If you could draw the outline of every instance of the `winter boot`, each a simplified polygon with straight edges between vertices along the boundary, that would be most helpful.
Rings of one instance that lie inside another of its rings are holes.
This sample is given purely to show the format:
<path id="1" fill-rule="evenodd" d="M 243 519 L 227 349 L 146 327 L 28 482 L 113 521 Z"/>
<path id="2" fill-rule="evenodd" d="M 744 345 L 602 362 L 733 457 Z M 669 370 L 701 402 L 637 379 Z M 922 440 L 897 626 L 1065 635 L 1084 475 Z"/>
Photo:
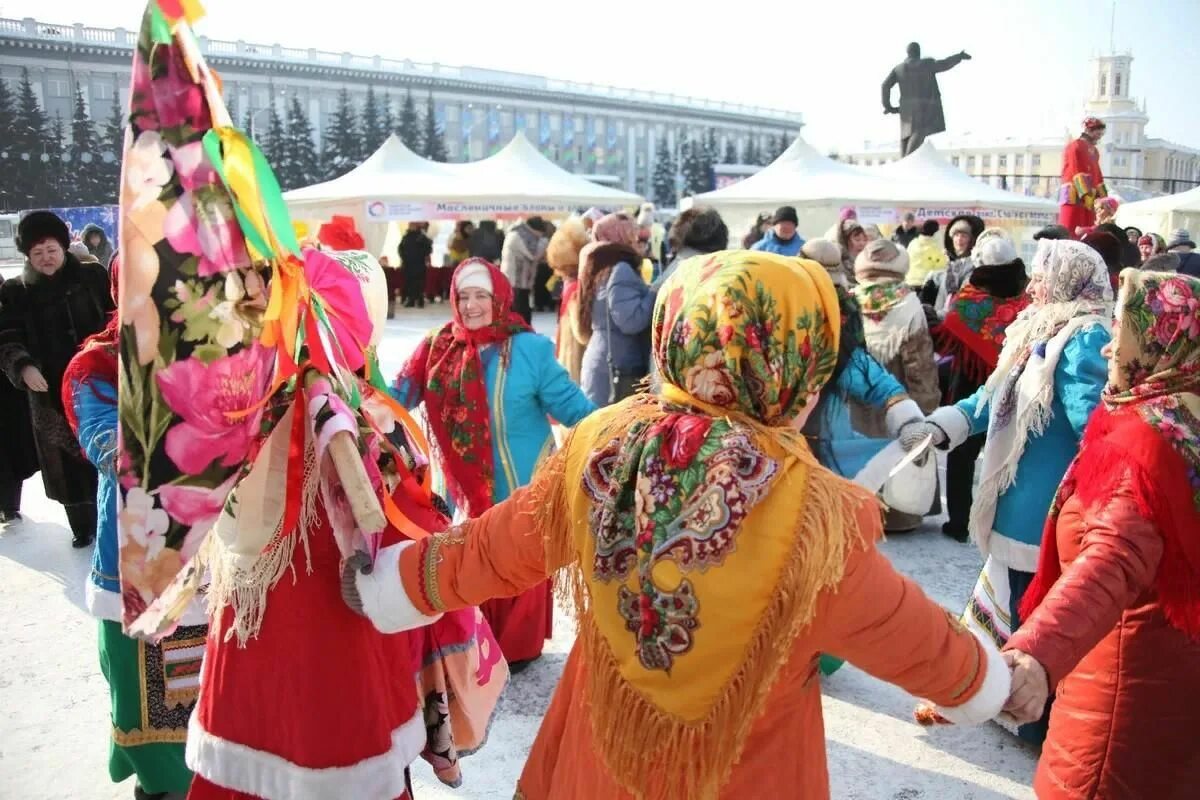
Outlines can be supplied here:
<path id="1" fill-rule="evenodd" d="M 72 546 L 76 548 L 85 548 L 93 543 L 96 535 L 97 517 L 96 507 L 94 503 L 81 503 L 64 506 L 73 535 Z"/>

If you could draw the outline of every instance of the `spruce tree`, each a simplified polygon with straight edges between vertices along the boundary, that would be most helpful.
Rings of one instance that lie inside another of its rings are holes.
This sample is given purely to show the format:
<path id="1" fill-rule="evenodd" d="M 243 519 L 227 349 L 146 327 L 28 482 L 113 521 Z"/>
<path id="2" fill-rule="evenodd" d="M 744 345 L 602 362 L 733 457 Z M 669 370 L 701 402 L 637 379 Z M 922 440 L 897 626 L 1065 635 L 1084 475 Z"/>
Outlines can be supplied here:
<path id="1" fill-rule="evenodd" d="M 71 129 L 71 139 L 68 151 L 70 158 L 68 163 L 72 179 L 69 194 L 72 203 L 76 205 L 98 205 L 102 197 L 101 188 L 102 175 L 99 171 L 99 159 L 100 147 L 97 132 L 88 114 L 81 87 L 77 87 Z"/>
<path id="2" fill-rule="evenodd" d="M 778 159 L 787 149 L 789 145 L 788 137 L 782 132 L 776 135 L 773 157 L 772 160 Z"/>
<path id="3" fill-rule="evenodd" d="M 14 167 L 6 181 L 11 180 L 13 188 L 13 202 L 16 207 L 28 208 L 43 202 L 46 192 L 46 170 L 41 158 L 48 125 L 46 117 L 33 91 L 29 76 L 28 69 L 23 69 L 18 91 L 11 138 L 6 144 Z"/>
<path id="4" fill-rule="evenodd" d="M 321 180 L 321 164 L 313 134 L 312 126 L 298 98 L 293 96 L 289 107 L 282 164 L 277 174 L 284 189 L 289 190 L 314 184 Z"/>
<path id="5" fill-rule="evenodd" d="M 425 133 L 422 143 L 422 153 L 428 159 L 439 162 L 444 162 L 448 160 L 443 133 L 437 127 L 434 98 L 431 91 L 428 96 L 425 118 Z"/>
<path id="6" fill-rule="evenodd" d="M 684 190 L 689 196 L 710 190 L 711 168 L 706 156 L 706 148 L 704 143 L 687 141 L 681 149 L 681 171 L 684 181 Z"/>
<path id="7" fill-rule="evenodd" d="M 655 159 L 655 166 L 652 178 L 652 191 L 655 202 L 661 207 L 673 207 L 677 201 L 675 176 L 676 172 L 675 165 L 665 138 L 661 138 L 658 143 Z"/>
<path id="8" fill-rule="evenodd" d="M 420 153 L 424 151 L 420 121 L 410 88 L 406 93 L 401 109 L 397 125 L 397 133 L 404 144 L 415 152 Z M 429 125 L 427 120 L 425 135 L 437 138 L 435 129 L 431 135 Z M 428 117 L 436 123 L 435 115 Z"/>
<path id="9" fill-rule="evenodd" d="M 386 139 L 389 133 L 386 123 L 385 115 L 381 109 L 378 97 L 375 92 L 373 85 L 368 85 L 362 118 L 362 126 L 363 142 L 362 155 L 367 158 L 378 149 Z"/>
<path id="10" fill-rule="evenodd" d="M 267 122 L 266 131 L 259 143 L 265 157 L 273 169 L 278 169 L 284 158 L 287 135 L 283 120 L 274 101 L 275 93 L 272 85 L 270 93 L 272 99 L 267 116 Z"/>
<path id="11" fill-rule="evenodd" d="M 397 122 L 392 103 L 391 95 L 385 94 L 383 100 L 380 125 L 383 132 L 383 139 L 380 141 L 386 141 L 395 130 L 397 126 Z"/>
<path id="12" fill-rule="evenodd" d="M 712 191 L 715 187 L 715 174 L 714 167 L 720 156 L 716 132 L 714 128 L 709 128 L 702 153 L 705 178 L 705 187 L 703 191 Z"/>
<path id="13" fill-rule="evenodd" d="M 760 164 L 760 158 L 756 138 L 752 135 L 748 138 L 742 160 L 742 163 L 749 165 L 756 165 Z"/>
<path id="14" fill-rule="evenodd" d="M 255 113 L 252 106 L 246 109 L 243 119 L 239 127 L 248 136 L 255 138 L 258 131 L 255 122 Z M 236 119 L 234 119 L 235 125 L 237 125 Z"/>
<path id="15" fill-rule="evenodd" d="M 100 178 L 98 197 L 100 204 L 115 204 L 119 196 L 120 173 L 123 154 L 126 119 L 118 100 L 114 97 L 110 114 L 103 128 L 100 139 L 97 174 Z"/>
<path id="16" fill-rule="evenodd" d="M 43 166 L 45 178 L 45 200 L 43 205 L 54 207 L 73 206 L 75 202 L 71 171 L 61 158 L 66 151 L 64 122 L 60 114 L 56 113 L 52 121 L 47 124 L 44 135 L 42 152 L 37 155 Z"/>
<path id="17" fill-rule="evenodd" d="M 723 163 L 730 164 L 736 164 L 740 163 L 736 145 L 732 138 L 726 141 Z"/>
<path id="18" fill-rule="evenodd" d="M 339 94 L 338 107 L 330 124 L 326 129 L 322 147 L 323 179 L 330 180 L 345 174 L 357 166 L 361 161 L 362 132 L 359 116 L 354 106 L 348 89 L 343 88 Z"/>
<path id="19" fill-rule="evenodd" d="M 0 167 L 6 175 L 11 175 L 15 165 L 12 144 L 14 134 L 15 116 L 15 106 L 13 94 L 5 81 L 0 78 Z M 13 210 L 19 205 L 13 201 L 14 188 L 11 184 L 11 179 L 0 180 L 0 211 L 8 211 Z"/>

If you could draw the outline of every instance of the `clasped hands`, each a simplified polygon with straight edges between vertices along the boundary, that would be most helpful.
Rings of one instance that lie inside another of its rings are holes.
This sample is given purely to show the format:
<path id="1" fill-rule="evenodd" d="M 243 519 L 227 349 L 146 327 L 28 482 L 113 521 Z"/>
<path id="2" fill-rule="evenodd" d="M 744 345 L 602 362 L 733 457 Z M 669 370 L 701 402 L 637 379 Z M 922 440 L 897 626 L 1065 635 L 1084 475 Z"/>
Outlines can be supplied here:
<path id="1" fill-rule="evenodd" d="M 1033 656 L 1019 650 L 1004 650 L 1001 654 L 1005 662 L 1011 669 L 1011 686 L 1010 695 L 1002 710 L 1007 713 L 1019 724 L 1025 724 L 1039 720 L 1042 716 L 1049 698 L 1050 687 L 1046 670 Z"/>

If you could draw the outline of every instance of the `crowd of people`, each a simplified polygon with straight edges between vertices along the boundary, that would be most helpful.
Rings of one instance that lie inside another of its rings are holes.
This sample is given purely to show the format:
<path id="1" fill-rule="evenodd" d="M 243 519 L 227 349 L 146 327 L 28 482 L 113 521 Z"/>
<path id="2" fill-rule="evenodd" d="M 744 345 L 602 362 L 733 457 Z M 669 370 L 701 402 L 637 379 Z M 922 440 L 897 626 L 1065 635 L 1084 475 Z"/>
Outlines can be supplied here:
<path id="1" fill-rule="evenodd" d="M 388 275 L 388 316 L 398 287 L 407 307 L 447 298 L 451 320 L 422 340 L 390 388 L 395 401 L 428 420 L 431 460 L 452 532 L 388 547 L 392 557 L 342 580 L 347 602 L 386 635 L 450 614 L 432 649 L 492 642 L 514 676 L 539 657 L 552 628 L 552 576 L 565 569 L 578 616 L 578 639 L 520 781 L 518 797 L 735 797 L 744 785 L 815 797 L 827 794 L 817 684 L 803 677 L 812 664 L 828 677 L 847 660 L 926 699 L 914 713 L 924 723 L 997 721 L 1043 750 L 1034 785 L 1040 798 L 1183 798 L 1198 775 L 1195 743 L 1178 733 L 1200 722 L 1200 280 L 1188 273 L 1194 246 L 1186 230 L 1170 237 L 1107 229 L 1101 224 L 1076 236 L 1055 225 L 1040 232 L 1028 267 L 1008 234 L 968 215 L 946 221 L 905 219 L 888 240 L 847 212 L 824 238 L 803 239 L 792 207 L 761 217 L 747 249 L 727 250 L 730 233 L 717 211 L 699 206 L 678 215 L 656 253 L 653 215 L 589 212 L 554 225 L 533 217 L 502 233 L 494 223 L 456 225 L 442 274 L 429 279 L 431 244 L 424 224 L 411 224 L 399 247 L 401 285 Z M 137 776 L 137 796 L 217 796 L 227 773 L 183 752 L 195 694 L 137 680 L 147 664 L 204 642 L 208 621 L 198 605 L 172 636 L 149 648 L 121 631 L 115 496 L 119 253 L 80 258 L 62 219 L 34 211 L 19 225 L 25 271 L 0 288 L 0 363 L 7 378 L 5 521 L 17 520 L 21 481 L 40 470 L 50 498 L 64 504 L 76 546 L 96 545 L 87 606 L 101 621 L 99 651 L 113 702 L 111 777 Z M 940 491 L 923 511 L 885 508 L 850 481 L 893 440 L 908 452 L 931 444 L 947 453 L 944 534 L 979 547 L 985 563 L 961 616 L 946 616 L 873 547 L 880 534 L 910 532 L 941 511 Z M 446 783 L 459 781 L 458 755 L 480 745 L 503 680 L 463 686 L 443 657 L 421 680 L 439 689 L 424 709 L 430 739 L 422 752 Z M 534 281 L 552 283 L 559 324 L 553 341 L 532 331 Z M 169 696 L 192 698 L 158 721 L 161 737 L 138 729 L 145 711 Z M 322 230 L 325 250 L 362 241 L 336 225 Z M 229 649 L 208 657 L 228 670 L 244 657 Z M 796 740 L 770 734 L 782 724 L 810 731 Z M 787 741 L 804 741 L 804 754 L 775 752 Z"/>
<path id="2" fill-rule="evenodd" d="M 427 222 L 410 222 L 394 252 L 371 255 L 351 218 L 335 217 L 310 236 L 289 221 L 277 187 L 221 107 L 220 82 L 193 44 L 188 4 L 152 3 L 132 70 L 119 252 L 90 228 L 78 242 L 53 212 L 29 212 L 17 226 L 23 271 L 0 286 L 1 524 L 20 524 L 20 485 L 40 470 L 48 498 L 64 505 L 75 547 L 93 546 L 86 596 L 110 703 L 109 777 L 154 800 L 413 800 L 410 764 L 422 757 L 449 787 L 464 781 L 461 758 L 483 747 L 505 686 L 541 657 L 556 594 L 574 617 L 577 635 L 514 792 L 522 800 L 654 800 L 830 796 L 820 689 L 847 662 L 914 695 L 914 720 L 928 726 L 996 722 L 1041 751 L 1032 789 L 1042 800 L 1184 800 L 1200 777 L 1200 265 L 1187 230 L 1163 237 L 1117 226 L 1098 165 L 1103 122 L 1090 118 L 1065 155 L 1060 220 L 1026 244 L 975 216 L 901 221 L 890 239 L 848 207 L 822 235 L 802 230 L 795 207 L 760 215 L 738 249 L 717 210 L 695 206 L 662 225 L 653 206 L 545 220 L 459 222 L 440 249 Z M 982 568 L 960 615 L 935 604 L 875 546 L 886 532 L 898 540 L 944 512 L 943 547 L 977 546 Z M 445 302 L 449 319 L 424 335 L 391 381 L 379 370 L 389 319 Z M 533 330 L 533 313 L 557 309 L 554 340 Z M 936 463 L 946 459 L 944 503 Z"/>

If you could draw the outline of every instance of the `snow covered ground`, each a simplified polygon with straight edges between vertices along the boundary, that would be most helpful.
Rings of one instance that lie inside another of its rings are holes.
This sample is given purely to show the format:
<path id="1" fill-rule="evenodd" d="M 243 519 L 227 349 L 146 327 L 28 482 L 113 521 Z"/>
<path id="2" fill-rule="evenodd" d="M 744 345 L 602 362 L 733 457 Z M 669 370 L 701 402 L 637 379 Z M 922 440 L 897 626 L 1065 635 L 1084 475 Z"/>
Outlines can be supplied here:
<path id="1" fill-rule="evenodd" d="M 38 475 L 26 483 L 21 522 L 0 527 L 0 798 L 29 800 L 126 800 L 133 795 L 132 781 L 113 786 L 107 777 L 108 692 L 98 667 L 95 621 L 84 612 L 83 589 L 91 553 L 73 550 L 63 508 L 45 498 Z M 993 800 L 1033 797 L 1030 784 L 1037 755 L 998 727 L 922 729 L 911 721 L 913 698 L 848 666 L 824 682 L 824 709 L 833 797 L 846 800 Z M 457 790 L 440 785 L 422 761 L 413 766 L 416 800 L 509 800 L 574 636 L 570 621 L 560 615 L 544 657 L 511 681 L 484 750 L 463 761 L 464 785 Z M 894 537 L 882 546 L 897 568 L 916 579 L 934 600 L 958 612 L 968 596 L 982 562 L 975 547 L 950 542 L 931 521 L 918 533 Z M 447 307 L 436 305 L 421 312 L 407 312 L 391 323 L 381 354 L 385 373 L 394 375 L 423 332 L 447 317 Z M 539 315 L 538 330 L 553 331 L 553 316 Z"/>

